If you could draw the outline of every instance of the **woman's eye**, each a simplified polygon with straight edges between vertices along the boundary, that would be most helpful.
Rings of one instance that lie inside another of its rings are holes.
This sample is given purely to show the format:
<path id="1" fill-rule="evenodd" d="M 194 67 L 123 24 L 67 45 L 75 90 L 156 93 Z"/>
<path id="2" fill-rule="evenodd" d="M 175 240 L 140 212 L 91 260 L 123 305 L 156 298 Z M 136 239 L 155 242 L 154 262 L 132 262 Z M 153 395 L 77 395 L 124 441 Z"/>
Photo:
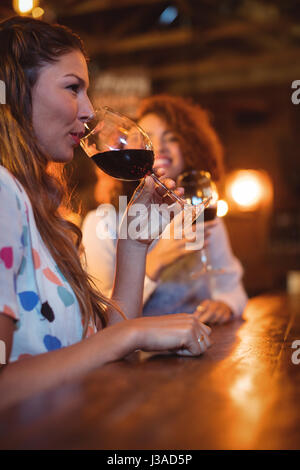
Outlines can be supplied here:
<path id="1" fill-rule="evenodd" d="M 79 85 L 77 84 L 73 84 L 68 86 L 67 87 L 67 88 L 72 90 L 73 92 L 77 93 L 79 89 Z"/>
<path id="2" fill-rule="evenodd" d="M 170 143 L 174 142 L 178 142 L 178 137 L 175 135 L 170 135 L 166 138 L 166 142 L 170 142 Z"/>

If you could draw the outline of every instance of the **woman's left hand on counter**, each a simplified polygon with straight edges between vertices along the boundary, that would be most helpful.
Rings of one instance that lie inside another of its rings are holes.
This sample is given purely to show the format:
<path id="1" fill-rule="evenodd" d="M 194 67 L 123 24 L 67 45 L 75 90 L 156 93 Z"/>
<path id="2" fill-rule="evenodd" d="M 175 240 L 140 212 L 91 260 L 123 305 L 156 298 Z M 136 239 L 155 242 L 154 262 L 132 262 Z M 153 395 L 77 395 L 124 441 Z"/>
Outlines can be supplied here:
<path id="1" fill-rule="evenodd" d="M 207 299 L 202 302 L 196 309 L 195 313 L 200 321 L 204 323 L 217 324 L 222 324 L 228 322 L 233 319 L 233 313 L 229 306 L 223 302 L 219 301 L 211 300 Z"/>

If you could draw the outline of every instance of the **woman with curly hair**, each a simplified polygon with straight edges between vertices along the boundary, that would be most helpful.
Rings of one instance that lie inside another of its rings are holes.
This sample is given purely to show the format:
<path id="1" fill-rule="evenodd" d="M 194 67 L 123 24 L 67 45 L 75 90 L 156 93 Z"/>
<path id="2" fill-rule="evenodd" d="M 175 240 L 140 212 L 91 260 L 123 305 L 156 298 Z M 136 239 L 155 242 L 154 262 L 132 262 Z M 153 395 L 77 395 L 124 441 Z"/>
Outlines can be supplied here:
<path id="1" fill-rule="evenodd" d="M 94 111 L 87 94 L 89 82 L 86 58 L 81 40 L 67 28 L 24 17 L 15 17 L 0 23 L 0 78 L 6 85 L 6 103 L 0 106 L 0 341 L 6 345 L 6 365 L 1 365 L 0 382 L 1 407 L 49 387 L 57 385 L 109 362 L 117 360 L 138 349 L 153 350 L 170 350 L 182 355 L 199 355 L 209 347 L 209 329 L 199 321 L 197 315 L 178 314 L 174 323 L 170 324 L 167 318 L 138 318 L 141 309 L 146 255 L 151 239 L 139 240 L 130 238 L 119 241 L 116 252 L 117 268 L 111 299 L 107 298 L 95 288 L 80 261 L 81 246 L 81 232 L 76 226 L 63 218 L 61 209 L 65 190 L 61 183 L 63 166 L 73 159 L 74 148 L 79 142 L 84 130 L 84 124 Z M 151 178 L 147 178 L 132 201 L 142 203 L 149 209 L 151 203 L 160 203 L 163 195 L 156 189 Z M 170 188 L 176 185 L 167 178 L 166 183 Z M 49 168 L 56 165 L 58 177 Z M 98 257 L 99 266 L 105 261 Z"/>
<path id="2" fill-rule="evenodd" d="M 144 292 L 144 304 L 143 315 L 148 316 L 175 313 L 182 311 L 191 313 L 198 309 L 201 321 L 213 323 L 223 323 L 241 315 L 246 304 L 247 297 L 242 284 L 242 268 L 238 260 L 233 256 L 225 227 L 221 218 L 215 221 L 205 223 L 205 231 L 208 254 L 212 265 L 225 267 L 227 271 L 214 277 L 205 275 L 193 280 L 190 275 L 192 271 L 199 271 L 201 266 L 200 252 L 191 252 L 186 249 L 186 240 L 166 239 L 161 238 L 152 245 L 147 256 Z M 223 148 L 215 131 L 210 122 L 208 113 L 198 106 L 180 97 L 165 95 L 158 95 L 147 98 L 142 101 L 138 110 L 138 123 L 147 133 L 152 140 L 155 157 L 154 168 L 164 169 L 164 176 L 176 179 L 182 172 L 190 170 L 204 170 L 210 172 L 214 181 L 219 181 L 223 173 Z M 96 228 L 102 227 L 96 212 L 92 211 L 87 217 L 83 226 L 83 241 L 86 248 L 88 269 L 107 293 L 112 286 L 115 244 L 113 239 L 99 240 L 96 236 Z M 103 268 L 95 262 L 97 256 L 105 256 L 106 262 Z M 120 187 L 119 194 L 126 187 Z"/>

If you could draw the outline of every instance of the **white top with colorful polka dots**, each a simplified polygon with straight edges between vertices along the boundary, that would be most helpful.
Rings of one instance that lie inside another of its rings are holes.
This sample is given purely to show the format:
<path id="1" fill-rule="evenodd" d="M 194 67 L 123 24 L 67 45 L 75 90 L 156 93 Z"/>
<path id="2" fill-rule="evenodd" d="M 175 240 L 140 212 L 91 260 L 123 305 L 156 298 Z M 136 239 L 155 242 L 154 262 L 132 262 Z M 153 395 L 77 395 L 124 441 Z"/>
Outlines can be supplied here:
<path id="1" fill-rule="evenodd" d="M 0 165 L 0 312 L 16 320 L 16 325 L 10 362 L 70 345 L 81 340 L 83 328 L 78 302 L 72 289 L 59 270 L 57 265 L 44 244 L 36 225 L 32 208 L 30 201 L 24 189 L 11 173 Z"/>

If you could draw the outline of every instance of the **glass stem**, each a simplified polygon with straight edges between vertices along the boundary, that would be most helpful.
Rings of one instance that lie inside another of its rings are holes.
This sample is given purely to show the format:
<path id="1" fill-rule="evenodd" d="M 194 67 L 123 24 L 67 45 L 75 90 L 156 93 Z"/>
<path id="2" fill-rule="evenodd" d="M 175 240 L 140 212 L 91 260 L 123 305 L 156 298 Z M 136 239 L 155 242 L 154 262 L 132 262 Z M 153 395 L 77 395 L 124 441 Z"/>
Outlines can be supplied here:
<path id="1" fill-rule="evenodd" d="M 203 247 L 200 252 L 200 256 L 202 265 L 203 267 L 203 269 L 206 273 L 208 270 L 208 260 L 206 251 Z"/>
<path id="2" fill-rule="evenodd" d="M 174 201 L 179 203 L 183 209 L 185 205 L 185 202 L 171 190 L 166 187 L 153 172 L 151 175 L 151 176 L 157 185 L 158 185 L 164 188 L 166 192 Z"/>

